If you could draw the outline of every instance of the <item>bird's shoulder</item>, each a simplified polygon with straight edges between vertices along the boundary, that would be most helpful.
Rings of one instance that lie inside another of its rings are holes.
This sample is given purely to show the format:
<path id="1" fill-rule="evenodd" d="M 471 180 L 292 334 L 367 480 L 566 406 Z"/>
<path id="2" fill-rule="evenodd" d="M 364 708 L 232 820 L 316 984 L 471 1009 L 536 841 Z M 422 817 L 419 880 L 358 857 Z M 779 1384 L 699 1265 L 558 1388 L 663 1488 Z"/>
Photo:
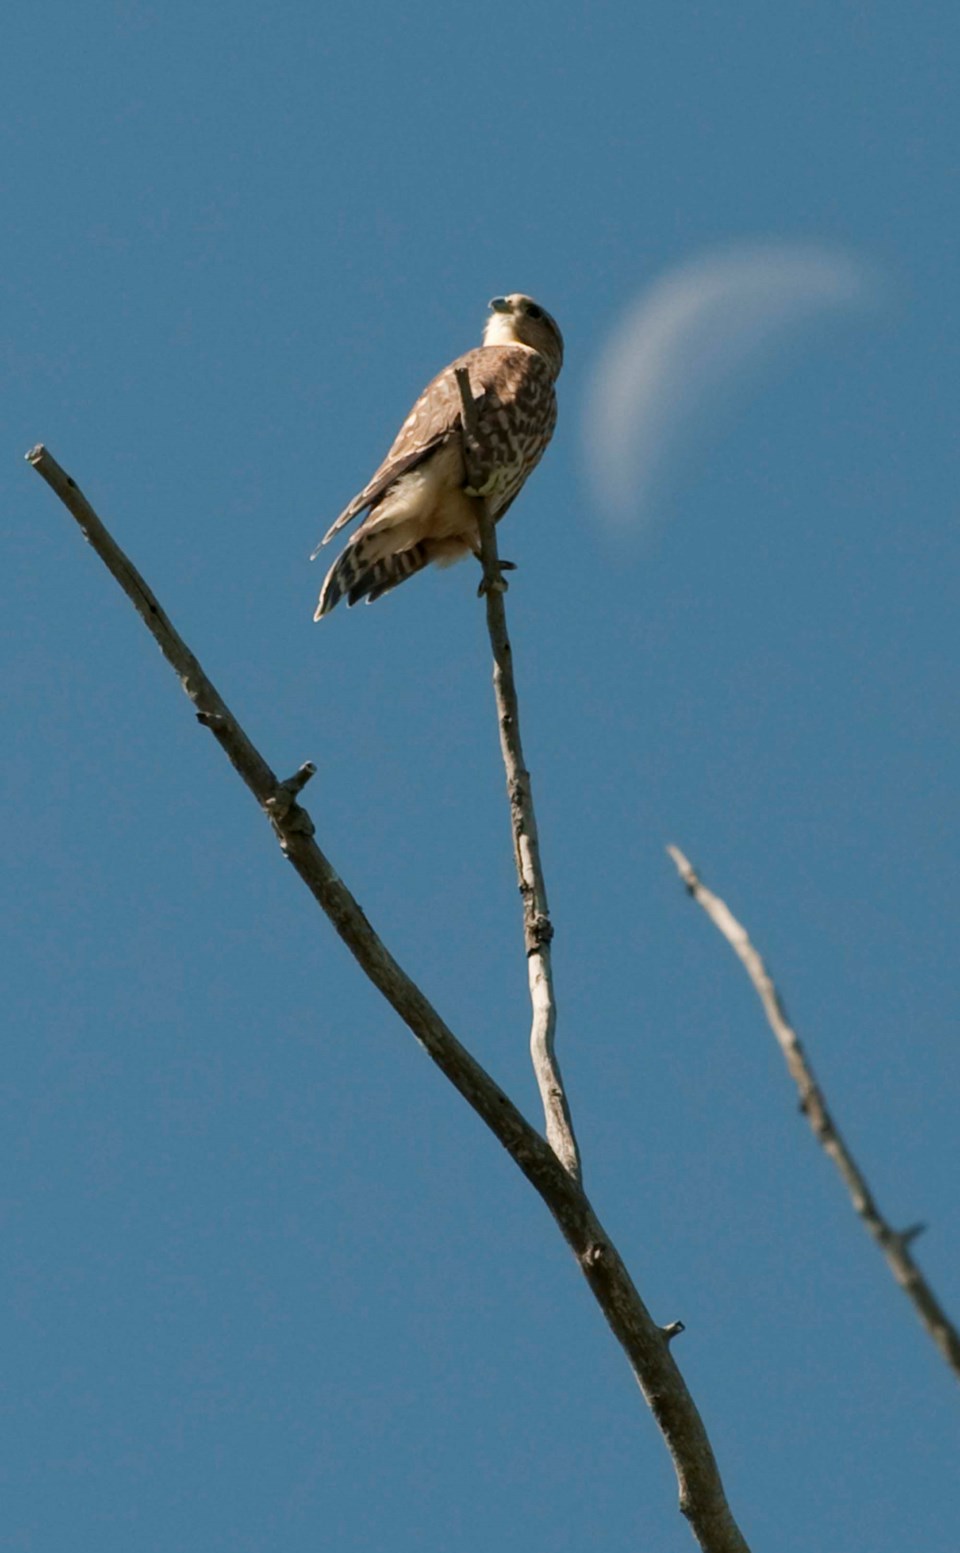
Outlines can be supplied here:
<path id="1" fill-rule="evenodd" d="M 491 345 L 475 347 L 454 359 L 428 383 L 410 410 L 387 456 L 387 462 L 414 447 L 437 442 L 459 427 L 462 410 L 456 374 L 459 369 L 467 369 L 472 393 L 481 413 L 485 402 L 496 405 L 506 403 L 534 379 L 543 379 L 543 387 L 551 386 L 549 370 L 538 353 L 522 345 Z"/>

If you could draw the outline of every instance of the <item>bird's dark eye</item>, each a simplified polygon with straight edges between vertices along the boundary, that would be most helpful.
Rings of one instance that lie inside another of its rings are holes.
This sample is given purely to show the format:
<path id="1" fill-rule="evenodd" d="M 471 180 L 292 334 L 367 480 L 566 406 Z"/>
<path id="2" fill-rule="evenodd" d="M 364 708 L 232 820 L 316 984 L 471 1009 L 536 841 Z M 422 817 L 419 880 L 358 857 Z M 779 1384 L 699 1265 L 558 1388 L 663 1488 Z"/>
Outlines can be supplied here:
<path id="1" fill-rule="evenodd" d="M 526 310 L 528 316 L 534 319 L 540 319 L 543 315 L 543 309 L 535 303 L 529 303 Z"/>

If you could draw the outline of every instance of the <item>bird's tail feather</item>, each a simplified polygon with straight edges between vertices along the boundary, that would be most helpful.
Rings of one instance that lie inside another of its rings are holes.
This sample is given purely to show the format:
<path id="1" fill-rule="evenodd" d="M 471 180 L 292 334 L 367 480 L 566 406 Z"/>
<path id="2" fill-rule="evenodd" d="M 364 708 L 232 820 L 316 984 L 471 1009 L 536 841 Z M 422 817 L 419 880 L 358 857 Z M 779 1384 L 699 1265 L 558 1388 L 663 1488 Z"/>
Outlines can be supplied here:
<path id="1" fill-rule="evenodd" d="M 430 559 L 427 546 L 423 541 L 396 553 L 370 558 L 365 552 L 364 536 L 358 536 L 358 542 L 348 545 L 329 571 L 324 581 L 314 618 L 318 621 L 332 610 L 342 597 L 346 597 L 348 608 L 363 598 L 370 604 L 424 567 Z"/>

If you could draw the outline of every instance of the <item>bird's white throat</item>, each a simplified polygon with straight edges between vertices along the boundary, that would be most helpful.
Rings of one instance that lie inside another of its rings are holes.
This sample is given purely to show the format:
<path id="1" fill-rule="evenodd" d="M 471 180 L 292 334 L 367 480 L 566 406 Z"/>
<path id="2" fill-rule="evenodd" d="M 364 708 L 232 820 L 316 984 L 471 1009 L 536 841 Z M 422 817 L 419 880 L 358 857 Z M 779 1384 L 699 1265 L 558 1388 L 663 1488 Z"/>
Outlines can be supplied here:
<path id="1" fill-rule="evenodd" d="M 516 337 L 515 328 L 515 321 L 512 314 L 507 313 L 493 312 L 486 322 L 483 335 L 483 346 L 494 346 L 517 345 L 521 343 Z"/>

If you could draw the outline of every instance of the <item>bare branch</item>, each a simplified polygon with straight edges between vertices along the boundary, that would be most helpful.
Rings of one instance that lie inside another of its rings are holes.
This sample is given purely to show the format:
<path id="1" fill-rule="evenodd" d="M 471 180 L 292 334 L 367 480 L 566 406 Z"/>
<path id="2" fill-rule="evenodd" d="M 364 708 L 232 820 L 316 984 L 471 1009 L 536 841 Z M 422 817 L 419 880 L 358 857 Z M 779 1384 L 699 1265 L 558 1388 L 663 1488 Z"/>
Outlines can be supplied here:
<path id="1" fill-rule="evenodd" d="M 465 435 L 463 442 L 464 464 L 469 484 L 475 489 L 481 489 L 483 482 L 483 473 L 476 462 L 476 451 L 479 427 L 477 410 L 469 380 L 469 372 L 466 367 L 461 366 L 453 368 L 461 400 L 463 428 Z"/>
<path id="2" fill-rule="evenodd" d="M 668 1348 L 667 1336 L 654 1323 L 582 1189 L 496 1083 L 457 1040 L 417 986 L 397 964 L 313 838 L 314 826 L 308 814 L 286 793 L 171 624 L 146 583 L 114 541 L 76 485 L 41 445 L 26 456 L 79 523 L 86 538 L 135 606 L 197 708 L 198 718 L 209 728 L 270 819 L 282 849 L 369 979 L 382 993 L 447 1078 L 490 1129 L 544 1201 L 572 1251 L 651 1408 L 673 1458 L 680 1491 L 680 1507 L 705 1553 L 748 1553 L 747 1546 L 731 1514 L 702 1420 Z"/>
<path id="3" fill-rule="evenodd" d="M 764 963 L 745 930 L 726 905 L 703 884 L 693 866 L 677 846 L 666 847 L 685 886 L 739 957 L 761 1002 L 800 1097 L 800 1106 L 815 1136 L 837 1168 L 856 1211 L 882 1251 L 896 1281 L 911 1300 L 922 1324 L 951 1369 L 960 1377 L 960 1334 L 946 1315 L 910 1253 L 909 1244 L 924 1228 L 918 1224 L 898 1233 L 882 1215 L 864 1177 L 840 1135 L 802 1045 L 787 1016 L 783 1001 Z"/>
<path id="4" fill-rule="evenodd" d="M 524 763 L 520 732 L 519 711 L 503 596 L 505 590 L 498 555 L 495 527 L 483 497 L 476 499 L 487 623 L 494 660 L 494 689 L 510 807 L 516 867 L 523 909 L 524 933 L 532 1011 L 530 1045 L 532 1061 L 544 1111 L 547 1139 L 566 1169 L 579 1181 L 581 1165 L 571 1114 L 555 1049 L 556 1011 L 551 952 L 553 934 L 541 861 L 530 775 Z M 482 491 L 486 475 L 479 463 L 477 444 L 477 413 L 465 367 L 455 370 L 462 403 L 464 460 L 469 484 L 477 491 Z"/>

